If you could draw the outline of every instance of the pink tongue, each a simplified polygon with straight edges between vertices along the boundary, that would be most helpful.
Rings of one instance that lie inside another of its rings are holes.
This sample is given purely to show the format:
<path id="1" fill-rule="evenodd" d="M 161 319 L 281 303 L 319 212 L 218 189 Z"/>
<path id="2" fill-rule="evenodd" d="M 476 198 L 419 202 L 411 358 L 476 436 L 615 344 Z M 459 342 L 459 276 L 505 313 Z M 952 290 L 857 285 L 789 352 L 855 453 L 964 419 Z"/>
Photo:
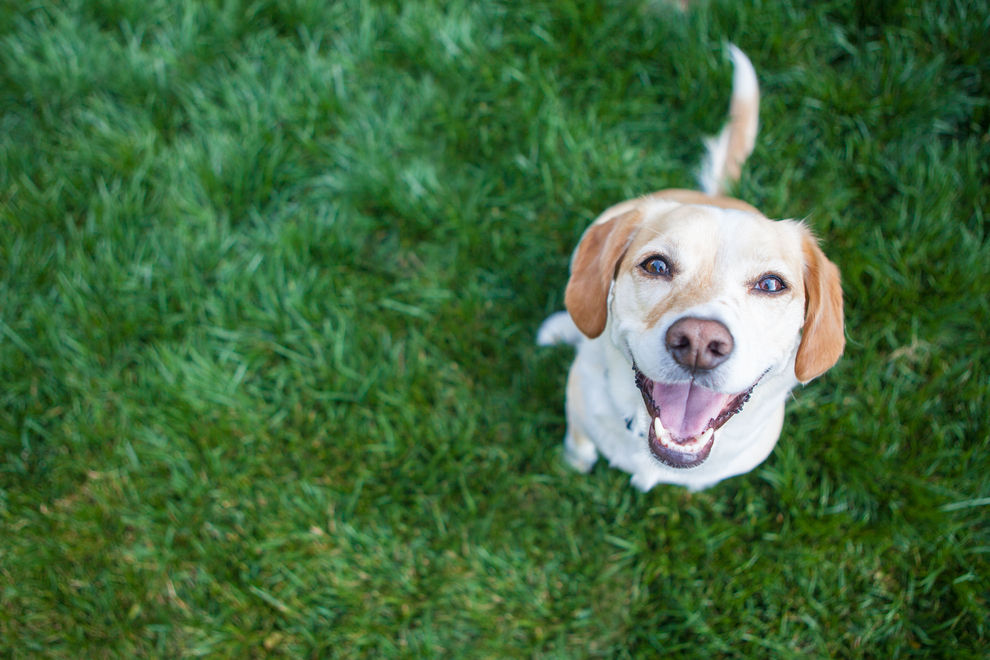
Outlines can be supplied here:
<path id="1" fill-rule="evenodd" d="M 732 395 L 719 393 L 689 382 L 676 384 L 654 383 L 653 400 L 658 404 L 661 422 L 674 438 L 684 440 L 697 436 L 705 430 L 712 419 L 716 418 Z"/>

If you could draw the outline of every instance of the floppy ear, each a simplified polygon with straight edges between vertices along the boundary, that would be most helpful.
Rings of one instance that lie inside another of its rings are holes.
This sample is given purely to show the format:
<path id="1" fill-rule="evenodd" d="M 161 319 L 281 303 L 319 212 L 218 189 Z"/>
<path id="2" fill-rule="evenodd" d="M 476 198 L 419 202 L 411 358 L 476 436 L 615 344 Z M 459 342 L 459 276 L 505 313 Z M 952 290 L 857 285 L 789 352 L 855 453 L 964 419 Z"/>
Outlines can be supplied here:
<path id="1" fill-rule="evenodd" d="M 798 380 L 805 383 L 824 373 L 837 362 L 843 351 L 845 342 L 842 293 L 839 270 L 824 254 L 813 237 L 808 233 L 803 240 L 803 250 L 805 261 L 805 288 L 806 300 L 805 319 L 802 335 L 795 362 L 795 373 Z"/>
<path id="2" fill-rule="evenodd" d="M 616 269 L 630 242 L 633 232 L 639 224 L 642 216 L 638 210 L 631 210 L 588 228 L 581 239 L 571 263 L 571 273 L 565 292 L 565 305 L 575 324 L 588 338 L 595 338 L 603 332 L 607 319 L 607 297 Z"/>

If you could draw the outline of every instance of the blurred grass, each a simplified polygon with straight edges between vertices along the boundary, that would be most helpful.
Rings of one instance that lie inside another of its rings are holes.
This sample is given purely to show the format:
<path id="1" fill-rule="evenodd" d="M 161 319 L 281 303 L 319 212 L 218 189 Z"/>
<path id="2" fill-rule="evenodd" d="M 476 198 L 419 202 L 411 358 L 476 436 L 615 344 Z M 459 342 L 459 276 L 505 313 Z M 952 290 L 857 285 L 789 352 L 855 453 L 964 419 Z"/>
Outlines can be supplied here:
<path id="1" fill-rule="evenodd" d="M 988 8 L 985 2 L 698 3 L 684 16 L 662 1 L 488 3 L 420 2 L 41 0 L 0 4 L 0 474 L 0 654 L 5 656 L 580 657 L 981 657 L 988 637 L 988 274 Z M 761 137 L 739 191 L 771 216 L 807 217 L 844 273 L 850 345 L 837 369 L 795 395 L 781 444 L 762 468 L 697 495 L 666 487 L 638 495 L 620 472 L 601 467 L 585 478 L 561 466 L 562 390 L 569 353 L 533 347 L 533 332 L 546 313 L 560 308 L 569 252 L 588 221 L 609 203 L 659 187 L 690 186 L 702 139 L 723 122 L 731 73 L 721 45 L 738 42 L 758 67 L 764 93 Z"/>

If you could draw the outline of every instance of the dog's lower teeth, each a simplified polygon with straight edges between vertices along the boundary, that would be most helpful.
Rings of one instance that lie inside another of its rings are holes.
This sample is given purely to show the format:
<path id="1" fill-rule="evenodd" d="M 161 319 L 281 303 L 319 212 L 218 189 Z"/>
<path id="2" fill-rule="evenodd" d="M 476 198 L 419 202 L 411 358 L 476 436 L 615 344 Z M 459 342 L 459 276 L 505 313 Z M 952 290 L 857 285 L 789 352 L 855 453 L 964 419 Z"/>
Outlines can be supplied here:
<path id="1" fill-rule="evenodd" d="M 654 428 L 657 439 L 665 446 L 669 447 L 674 444 L 672 436 L 662 425 L 660 418 L 656 417 L 654 420 Z"/>
<path id="2" fill-rule="evenodd" d="M 714 432 L 713 428 L 709 427 L 698 436 L 686 442 L 682 443 L 675 441 L 671 433 L 663 426 L 659 417 L 654 418 L 654 429 L 656 437 L 660 444 L 669 449 L 673 449 L 683 452 L 694 453 L 702 450 L 712 438 Z"/>

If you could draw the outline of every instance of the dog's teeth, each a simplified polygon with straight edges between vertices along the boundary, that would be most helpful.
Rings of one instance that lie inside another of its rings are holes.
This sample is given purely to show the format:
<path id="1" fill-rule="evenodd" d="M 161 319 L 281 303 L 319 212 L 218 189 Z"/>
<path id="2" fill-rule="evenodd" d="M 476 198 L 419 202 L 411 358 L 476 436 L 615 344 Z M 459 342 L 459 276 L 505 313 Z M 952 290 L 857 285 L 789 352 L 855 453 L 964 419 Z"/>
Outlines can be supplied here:
<path id="1" fill-rule="evenodd" d="M 664 446 L 669 448 L 678 446 L 674 440 L 672 434 L 663 426 L 659 417 L 655 417 L 654 420 L 654 431 L 659 442 Z"/>
<path id="2" fill-rule="evenodd" d="M 654 429 L 656 437 L 660 444 L 668 448 L 691 453 L 701 451 L 707 444 L 714 434 L 714 428 L 708 428 L 695 438 L 687 442 L 680 443 L 675 441 L 671 433 L 663 426 L 659 417 L 654 418 Z"/>
<path id="3" fill-rule="evenodd" d="M 654 429 L 658 440 L 665 446 L 669 447 L 675 444 L 671 433 L 665 428 L 663 426 L 659 417 L 655 417 L 654 420 Z"/>

